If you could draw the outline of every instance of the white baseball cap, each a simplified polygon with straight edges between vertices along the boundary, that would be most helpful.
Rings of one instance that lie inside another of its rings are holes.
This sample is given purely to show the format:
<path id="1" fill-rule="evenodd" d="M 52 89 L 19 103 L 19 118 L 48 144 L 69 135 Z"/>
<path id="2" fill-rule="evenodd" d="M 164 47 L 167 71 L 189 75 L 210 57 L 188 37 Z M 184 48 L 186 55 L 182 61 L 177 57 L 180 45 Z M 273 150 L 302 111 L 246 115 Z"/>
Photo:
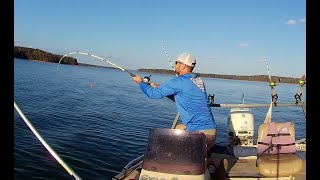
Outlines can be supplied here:
<path id="1" fill-rule="evenodd" d="M 196 60 L 194 56 L 189 53 L 182 53 L 177 59 L 176 61 L 180 62 L 189 66 L 194 67 L 196 63 Z"/>

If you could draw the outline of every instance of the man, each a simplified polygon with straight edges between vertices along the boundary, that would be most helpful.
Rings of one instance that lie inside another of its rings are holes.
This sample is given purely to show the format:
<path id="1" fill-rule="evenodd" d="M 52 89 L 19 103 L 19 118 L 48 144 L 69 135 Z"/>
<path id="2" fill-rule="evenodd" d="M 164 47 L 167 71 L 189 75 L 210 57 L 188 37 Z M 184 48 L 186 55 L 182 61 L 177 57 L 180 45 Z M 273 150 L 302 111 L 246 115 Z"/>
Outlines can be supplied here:
<path id="1" fill-rule="evenodd" d="M 204 132 L 206 138 L 207 149 L 209 153 L 211 147 L 214 145 L 216 137 L 216 125 L 215 120 L 211 111 L 210 105 L 206 91 L 205 85 L 201 78 L 192 72 L 196 64 L 196 60 L 194 56 L 188 53 L 182 53 L 175 62 L 175 73 L 178 75 L 164 84 L 160 85 L 155 83 L 150 83 L 150 85 L 144 83 L 141 77 L 137 75 L 138 76 L 133 77 L 133 81 L 139 84 L 141 90 L 150 98 L 155 99 L 159 99 L 163 98 L 167 96 L 173 95 L 176 105 L 178 111 L 180 115 L 181 120 L 186 127 L 186 131 L 195 131 Z M 217 167 L 221 164 L 220 161 L 217 163 L 212 159 L 208 159 L 207 162 Z"/>

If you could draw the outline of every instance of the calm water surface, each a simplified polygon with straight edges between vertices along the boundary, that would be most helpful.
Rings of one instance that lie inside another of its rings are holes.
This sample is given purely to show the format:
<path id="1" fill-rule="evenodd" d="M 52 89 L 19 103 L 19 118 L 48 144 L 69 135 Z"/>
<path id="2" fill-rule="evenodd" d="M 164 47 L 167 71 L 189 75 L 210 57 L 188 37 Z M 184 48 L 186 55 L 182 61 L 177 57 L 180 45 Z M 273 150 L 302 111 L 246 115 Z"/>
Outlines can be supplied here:
<path id="1" fill-rule="evenodd" d="M 167 99 L 153 100 L 146 97 L 128 74 L 116 69 L 86 67 L 82 66 L 61 65 L 57 71 L 57 64 L 51 63 L 38 62 L 15 59 L 14 64 L 14 99 L 26 116 L 41 135 L 57 154 L 83 179 L 108 180 L 118 173 L 132 159 L 143 154 L 146 143 L 149 128 L 170 128 L 176 113 L 175 104 Z M 14 110 L 14 179 L 73 179 L 50 154 L 28 127 L 18 113 Z M 267 83 L 204 78 L 208 94 L 215 94 L 215 103 L 242 103 L 242 94 L 245 93 L 245 103 L 270 103 L 270 88 Z M 274 121 L 294 121 L 297 139 L 304 138 L 306 128 L 302 110 L 298 107 L 273 108 L 273 115 Z M 299 86 L 291 84 L 279 84 L 275 87 L 279 98 L 278 103 L 291 103 L 295 101 L 294 96 L 299 91 Z M 226 122 L 229 109 L 219 108 L 212 108 L 218 127 L 218 142 L 224 142 L 226 133 Z M 255 129 L 263 121 L 268 108 L 252 108 L 255 118 Z M 151 80 L 162 84 L 174 76 L 168 75 L 152 74 Z M 150 74 L 132 71 L 143 76 Z M 305 92 L 303 97 L 305 101 Z"/>

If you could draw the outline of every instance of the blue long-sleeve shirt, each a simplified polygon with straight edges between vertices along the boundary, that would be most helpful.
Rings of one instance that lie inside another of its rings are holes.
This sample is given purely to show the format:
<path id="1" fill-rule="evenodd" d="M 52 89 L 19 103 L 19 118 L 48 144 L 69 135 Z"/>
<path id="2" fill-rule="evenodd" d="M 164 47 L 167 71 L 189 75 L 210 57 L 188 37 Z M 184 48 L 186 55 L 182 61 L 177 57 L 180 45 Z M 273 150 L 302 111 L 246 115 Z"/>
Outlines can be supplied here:
<path id="1" fill-rule="evenodd" d="M 177 109 L 180 115 L 181 120 L 186 126 L 188 131 L 196 131 L 208 129 L 216 129 L 216 124 L 210 107 L 209 102 L 204 84 L 202 80 L 194 74 L 185 74 L 174 78 L 170 80 L 166 83 L 155 88 L 152 87 L 142 82 L 140 84 L 140 88 L 149 98 L 154 99 L 160 99 L 165 97 L 169 95 L 174 95 L 175 100 Z"/>

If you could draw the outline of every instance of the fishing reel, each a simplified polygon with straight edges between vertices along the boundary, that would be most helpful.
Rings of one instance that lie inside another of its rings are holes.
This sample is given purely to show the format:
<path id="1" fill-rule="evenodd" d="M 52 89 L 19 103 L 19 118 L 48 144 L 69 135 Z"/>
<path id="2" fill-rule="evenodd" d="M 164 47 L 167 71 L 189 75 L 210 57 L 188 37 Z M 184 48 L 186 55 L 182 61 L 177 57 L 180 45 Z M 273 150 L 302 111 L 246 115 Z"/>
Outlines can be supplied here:
<path id="1" fill-rule="evenodd" d="M 303 87 L 306 83 L 306 81 L 301 79 L 299 82 L 300 86 Z"/>
<path id="2" fill-rule="evenodd" d="M 270 88 L 271 86 L 272 94 L 271 95 L 272 101 L 275 107 L 276 106 L 277 106 L 278 95 L 276 94 L 274 94 L 274 87 L 276 86 L 276 82 L 271 81 L 269 84 Z"/>
<path id="3" fill-rule="evenodd" d="M 142 79 L 144 83 L 149 84 L 150 84 L 150 82 L 151 78 L 150 80 L 151 75 L 147 76 L 146 76 Z"/>
<path id="4" fill-rule="evenodd" d="M 296 100 L 295 104 L 298 104 L 296 103 L 301 102 L 301 99 L 302 93 L 297 94 L 299 93 L 295 94 L 295 96 L 294 96 Z"/>
<path id="5" fill-rule="evenodd" d="M 272 95 L 271 94 L 272 99 L 272 103 L 273 102 L 275 106 L 277 105 L 278 95 L 276 94 Z"/>
<path id="6" fill-rule="evenodd" d="M 275 87 L 276 86 L 276 82 L 270 82 L 269 85 L 271 88 Z"/>
<path id="7" fill-rule="evenodd" d="M 210 95 L 209 93 L 208 98 L 210 105 L 214 104 L 214 94 Z"/>
<path id="8" fill-rule="evenodd" d="M 295 94 L 295 96 L 294 96 L 296 100 L 295 104 L 298 104 L 296 103 L 301 102 L 302 90 L 303 87 L 306 83 L 306 81 L 302 79 L 300 81 L 299 79 L 300 91 L 299 93 Z"/>

